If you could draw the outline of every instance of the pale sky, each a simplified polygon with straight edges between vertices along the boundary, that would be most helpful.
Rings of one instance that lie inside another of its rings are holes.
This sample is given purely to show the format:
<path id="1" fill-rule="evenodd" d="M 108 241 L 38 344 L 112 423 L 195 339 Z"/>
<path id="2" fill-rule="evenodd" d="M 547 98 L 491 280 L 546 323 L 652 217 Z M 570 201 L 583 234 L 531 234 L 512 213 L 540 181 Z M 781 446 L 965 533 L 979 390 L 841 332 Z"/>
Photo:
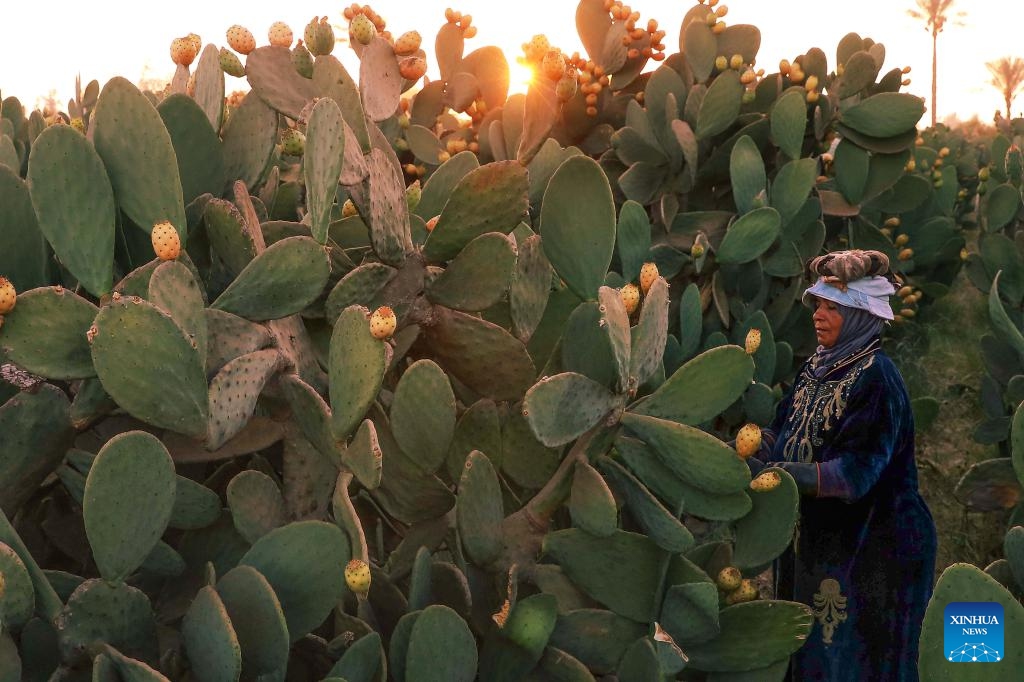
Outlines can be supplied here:
<path id="1" fill-rule="evenodd" d="M 117 74 L 136 82 L 145 77 L 170 77 L 174 70 L 167 51 L 173 38 L 195 31 L 206 42 L 225 45 L 225 29 L 237 22 L 251 29 L 260 45 L 267 44 L 266 29 L 277 19 L 289 23 L 297 38 L 314 14 L 341 25 L 343 4 L 309 0 L 291 0 L 281 3 L 230 3 L 190 0 L 159 3 L 118 0 L 49 0 L 42 5 L 29 2 L 6 2 L 2 13 L 7 29 L 0 44 L 0 94 L 17 96 L 29 107 L 53 88 L 63 103 L 72 95 L 76 73 L 81 72 L 83 85 L 93 78 L 102 84 Z M 922 24 L 905 15 L 914 0 L 722 0 L 729 8 L 726 23 L 750 23 L 759 27 L 763 37 L 757 65 L 773 72 L 781 58 L 792 58 L 816 46 L 824 50 L 833 69 L 836 47 L 842 36 L 851 31 L 885 44 L 887 51 L 885 69 L 910 65 L 912 84 L 905 90 L 928 98 L 930 91 L 931 38 Z M 1024 0 L 958 0 L 953 7 L 967 13 L 962 26 L 950 24 L 939 37 L 939 120 L 954 113 L 964 120 L 976 114 L 989 123 L 995 110 L 1003 108 L 1001 94 L 990 85 L 985 62 L 1004 56 L 1024 56 Z M 429 0 L 378 0 L 370 5 L 385 18 L 393 35 L 416 28 L 422 35 L 431 62 L 434 35 L 444 20 L 445 6 L 470 14 L 480 33 L 467 43 L 467 51 L 486 45 L 499 45 L 512 62 L 534 33 L 545 33 L 554 45 L 570 53 L 582 49 L 575 31 L 575 0 L 518 0 L 514 2 L 467 0 L 461 4 Z M 677 52 L 678 24 L 692 3 L 675 0 L 638 0 L 631 6 L 642 14 L 641 25 L 653 16 L 667 32 L 667 53 Z M 334 53 L 357 75 L 357 61 L 347 45 L 338 45 Z M 228 90 L 249 88 L 245 80 L 226 77 Z M 1013 115 L 1024 113 L 1024 94 L 1014 102 Z M 522 73 L 518 84 L 513 73 L 513 90 L 523 91 Z"/>

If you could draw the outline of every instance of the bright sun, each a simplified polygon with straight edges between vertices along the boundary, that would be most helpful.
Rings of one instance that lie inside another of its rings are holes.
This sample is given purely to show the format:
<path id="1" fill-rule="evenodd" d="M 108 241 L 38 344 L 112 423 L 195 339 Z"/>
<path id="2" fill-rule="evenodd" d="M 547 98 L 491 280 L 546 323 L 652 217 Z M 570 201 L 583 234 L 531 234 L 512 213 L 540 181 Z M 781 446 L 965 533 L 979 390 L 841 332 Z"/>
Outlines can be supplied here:
<path id="1" fill-rule="evenodd" d="M 509 60 L 510 74 L 510 92 L 517 93 L 526 93 L 534 77 L 534 71 L 529 67 L 520 63 L 513 58 Z"/>

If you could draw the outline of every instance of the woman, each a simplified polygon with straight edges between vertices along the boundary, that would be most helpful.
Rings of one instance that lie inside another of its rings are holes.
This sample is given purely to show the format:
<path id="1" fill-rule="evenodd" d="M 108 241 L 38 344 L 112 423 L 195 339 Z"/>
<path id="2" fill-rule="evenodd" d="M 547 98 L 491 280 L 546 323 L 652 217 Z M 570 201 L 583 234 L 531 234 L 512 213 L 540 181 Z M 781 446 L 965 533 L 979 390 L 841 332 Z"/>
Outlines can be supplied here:
<path id="1" fill-rule="evenodd" d="M 801 515 L 794 542 L 775 563 L 776 597 L 807 603 L 816 617 L 806 644 L 793 656 L 789 679 L 796 681 L 918 681 L 917 662 L 920 629 L 933 584 L 937 532 L 929 510 L 918 491 L 918 478 L 914 455 L 914 423 L 907 391 L 898 370 L 879 347 L 882 327 L 894 317 L 888 301 L 895 289 L 888 275 L 888 258 L 880 252 L 846 251 L 815 258 L 808 265 L 816 282 L 804 292 L 803 303 L 814 310 L 813 319 L 819 347 L 801 370 L 769 429 L 763 429 L 761 452 L 749 461 L 753 473 L 768 465 L 784 468 L 795 480 L 801 495 Z"/>

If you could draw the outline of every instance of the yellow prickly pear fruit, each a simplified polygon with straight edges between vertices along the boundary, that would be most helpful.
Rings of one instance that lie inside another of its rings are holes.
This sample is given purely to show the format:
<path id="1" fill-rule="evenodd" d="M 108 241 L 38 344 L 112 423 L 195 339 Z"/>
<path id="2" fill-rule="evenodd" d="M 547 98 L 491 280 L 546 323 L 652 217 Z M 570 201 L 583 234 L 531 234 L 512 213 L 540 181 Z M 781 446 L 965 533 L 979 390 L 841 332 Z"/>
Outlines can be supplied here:
<path id="1" fill-rule="evenodd" d="M 349 32 L 351 37 L 356 41 L 363 45 L 368 45 L 377 34 L 377 30 L 373 22 L 364 14 L 360 13 L 355 16 L 351 21 L 349 25 Z"/>
<path id="2" fill-rule="evenodd" d="M 735 604 L 747 602 L 757 599 L 758 595 L 757 589 L 752 580 L 747 579 L 743 579 L 739 587 L 728 595 L 726 599 L 727 604 Z"/>
<path id="3" fill-rule="evenodd" d="M 342 209 L 342 214 L 343 218 L 347 218 L 352 217 L 358 215 L 358 211 L 354 203 L 351 199 L 347 199 L 344 203 Z"/>
<path id="4" fill-rule="evenodd" d="M 565 76 L 560 78 L 555 88 L 556 94 L 559 100 L 565 102 L 575 96 L 578 86 L 577 79 L 572 76 Z"/>
<path id="5" fill-rule="evenodd" d="M 719 588 L 726 592 L 732 592 L 741 586 L 742 580 L 742 573 L 735 567 L 729 566 L 722 569 L 717 575 L 716 582 Z"/>
<path id="6" fill-rule="evenodd" d="M 71 117 L 70 124 L 72 128 L 81 133 L 85 133 L 85 127 L 84 120 L 80 117 Z"/>
<path id="7" fill-rule="evenodd" d="M 806 101 L 812 104 L 817 102 L 820 97 L 819 93 L 815 90 L 809 90 L 806 95 Z"/>
<path id="8" fill-rule="evenodd" d="M 911 308 L 904 308 L 899 311 L 901 316 L 905 318 L 911 318 L 916 315 L 916 311 Z"/>
<path id="9" fill-rule="evenodd" d="M 373 312 L 370 318 L 369 324 L 371 333 L 376 339 L 389 339 L 396 329 L 397 321 L 396 315 L 390 307 L 386 306 L 382 306 Z"/>
<path id="10" fill-rule="evenodd" d="M 167 261 L 177 259 L 180 254 L 181 248 L 180 238 L 176 229 L 169 221 L 161 221 L 153 226 L 151 233 L 151 239 L 155 254 L 161 260 Z"/>
<path id="11" fill-rule="evenodd" d="M 647 262 L 642 265 L 639 277 L 641 290 L 646 295 L 657 277 L 660 275 L 656 264 L 652 262 Z"/>
<path id="12" fill-rule="evenodd" d="M 990 176 L 990 171 L 988 167 L 984 167 L 979 170 L 979 175 L 978 173 L 979 180 L 984 182 L 988 180 Z"/>
<path id="13" fill-rule="evenodd" d="M 226 34 L 227 42 L 232 49 L 241 54 L 246 55 L 253 51 L 256 46 L 255 38 L 251 32 L 245 27 L 238 25 L 233 25 L 227 29 Z"/>
<path id="14" fill-rule="evenodd" d="M 551 80 L 559 80 L 564 74 L 566 66 L 565 58 L 559 50 L 549 50 L 545 55 L 542 61 L 541 70 L 546 77 Z"/>
<path id="15" fill-rule="evenodd" d="M 697 259 L 703 256 L 705 252 L 703 245 L 699 244 L 694 244 L 691 248 L 690 254 L 692 259 Z"/>
<path id="16" fill-rule="evenodd" d="M 913 293 L 913 289 L 910 285 L 901 287 L 897 292 L 897 295 L 901 298 L 905 299 Z"/>
<path id="17" fill-rule="evenodd" d="M 544 34 L 533 35 L 533 37 L 530 42 L 522 46 L 529 61 L 541 61 L 550 49 L 550 44 L 547 38 Z"/>
<path id="18" fill-rule="evenodd" d="M 422 42 L 422 36 L 415 30 L 404 33 L 396 40 L 394 48 L 396 53 L 401 56 L 406 56 L 411 55 L 419 49 Z"/>
<path id="19" fill-rule="evenodd" d="M 897 236 L 894 242 L 895 246 L 903 246 L 909 242 L 909 236 L 904 233 Z"/>
<path id="20" fill-rule="evenodd" d="M 900 226 L 901 222 L 899 217 L 891 217 L 886 219 L 883 226 L 890 227 L 896 227 Z"/>
<path id="21" fill-rule="evenodd" d="M 779 71 L 781 75 L 785 76 L 790 74 L 791 68 L 790 60 L 782 59 L 779 64 Z"/>
<path id="22" fill-rule="evenodd" d="M 916 161 L 912 158 L 906 163 L 905 170 L 908 172 L 913 172 L 916 168 Z"/>
<path id="23" fill-rule="evenodd" d="M 368 595 L 371 583 L 371 573 L 368 564 L 360 559 L 353 559 L 345 566 L 344 573 L 346 583 L 350 590 L 359 597 L 364 598 Z"/>
<path id="24" fill-rule="evenodd" d="M 967 260 L 969 256 L 969 252 L 966 248 L 962 248 L 960 252 L 960 257 L 962 261 L 966 261 Z"/>
<path id="25" fill-rule="evenodd" d="M 636 285 L 630 283 L 623 286 L 620 290 L 620 295 L 624 305 L 627 315 L 632 315 L 639 305 L 640 299 L 640 292 Z"/>
<path id="26" fill-rule="evenodd" d="M 811 91 L 816 90 L 819 82 L 817 75 L 811 75 L 807 77 L 804 86 L 807 91 Z"/>
<path id="27" fill-rule="evenodd" d="M 722 71 L 726 70 L 729 66 L 729 60 L 723 55 L 719 55 L 715 61 L 715 66 L 718 71 Z"/>
<path id="28" fill-rule="evenodd" d="M 781 478 L 777 471 L 764 471 L 750 482 L 750 489 L 756 492 L 765 492 L 775 489 L 781 482 Z"/>
<path id="29" fill-rule="evenodd" d="M 742 459 L 746 459 L 757 453 L 760 448 L 761 442 L 761 432 L 760 427 L 755 424 L 749 423 L 741 428 L 736 437 L 735 446 L 737 453 Z"/>
<path id="30" fill-rule="evenodd" d="M 744 60 L 742 54 L 733 54 L 729 61 L 729 65 L 731 69 L 738 70 L 744 64 Z"/>
<path id="31" fill-rule="evenodd" d="M 272 46 L 291 47 L 293 40 L 293 33 L 291 28 L 284 22 L 278 21 L 272 24 L 268 31 L 268 40 Z"/>
<path id="32" fill-rule="evenodd" d="M 756 353 L 761 343 L 761 331 L 755 328 L 749 330 L 745 338 L 745 350 L 748 355 L 752 355 Z"/>
<path id="33" fill-rule="evenodd" d="M 6 314 L 12 311 L 16 305 L 17 293 L 14 286 L 9 280 L 4 277 L 0 276 L 0 315 Z"/>
<path id="34" fill-rule="evenodd" d="M 898 255 L 898 259 L 902 261 L 908 260 L 912 258 L 914 254 L 913 250 L 910 248 L 905 248 L 900 251 Z"/>

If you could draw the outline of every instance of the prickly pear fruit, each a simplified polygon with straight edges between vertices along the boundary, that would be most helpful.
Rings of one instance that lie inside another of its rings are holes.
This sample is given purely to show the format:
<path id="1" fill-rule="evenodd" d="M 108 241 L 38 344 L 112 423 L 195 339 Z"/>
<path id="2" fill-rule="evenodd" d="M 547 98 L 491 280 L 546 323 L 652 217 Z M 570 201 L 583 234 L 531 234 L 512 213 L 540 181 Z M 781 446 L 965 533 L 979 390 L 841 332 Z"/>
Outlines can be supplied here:
<path id="1" fill-rule="evenodd" d="M 429 233 L 435 228 L 438 222 L 440 216 L 439 215 L 429 219 L 426 223 L 426 229 Z"/>
<path id="2" fill-rule="evenodd" d="M 755 328 L 749 330 L 745 339 L 745 350 L 748 355 L 753 355 L 759 349 L 761 342 L 761 331 Z"/>
<path id="3" fill-rule="evenodd" d="M 394 49 L 396 54 L 400 56 L 408 56 L 413 54 L 420 48 L 422 41 L 421 35 L 416 31 L 408 31 L 400 36 L 395 42 Z"/>
<path id="4" fill-rule="evenodd" d="M 729 60 L 723 55 L 719 55 L 715 61 L 715 68 L 719 71 L 725 71 L 729 66 Z"/>
<path id="5" fill-rule="evenodd" d="M 221 47 L 219 53 L 219 59 L 222 70 L 227 74 L 236 77 L 243 77 L 245 74 L 245 68 L 235 54 L 226 48 Z"/>
<path id="6" fill-rule="evenodd" d="M 85 125 L 84 121 L 81 117 L 77 116 L 71 118 L 70 122 L 70 126 L 75 130 L 81 133 L 85 133 Z"/>
<path id="7" fill-rule="evenodd" d="M 532 36 L 531 42 L 523 44 L 523 49 L 528 61 L 537 62 L 541 61 L 550 49 L 550 44 L 546 36 L 542 34 Z"/>
<path id="8" fill-rule="evenodd" d="M 350 198 L 343 203 L 342 212 L 343 218 L 347 218 L 352 217 L 358 215 L 358 211 L 354 203 Z"/>
<path id="9" fill-rule="evenodd" d="M 555 92 L 559 100 L 564 102 L 569 100 L 576 94 L 578 87 L 577 79 L 572 76 L 563 76 L 556 84 Z"/>
<path id="10" fill-rule="evenodd" d="M 647 262 L 642 265 L 639 277 L 641 290 L 646 295 L 653 283 L 659 275 L 659 272 L 656 264 L 652 262 Z"/>
<path id="11" fill-rule="evenodd" d="M 912 248 L 904 248 L 899 252 L 898 257 L 899 261 L 905 261 L 913 258 L 914 253 Z"/>
<path id="12" fill-rule="evenodd" d="M 333 29 L 326 16 L 319 19 L 315 16 L 304 29 L 304 37 L 306 45 L 310 53 L 316 56 L 329 54 L 333 51 L 335 44 L 335 35 Z"/>
<path id="13" fill-rule="evenodd" d="M 202 42 L 201 38 L 198 34 L 194 33 L 189 33 L 186 37 L 190 42 L 192 44 L 197 55 L 200 53 L 202 46 Z"/>
<path id="14" fill-rule="evenodd" d="M 895 246 L 902 246 L 906 245 L 909 241 L 909 236 L 905 233 L 897 236 L 894 242 Z"/>
<path id="15" fill-rule="evenodd" d="M 422 57 L 415 56 L 403 59 L 399 64 L 399 71 L 403 78 L 410 81 L 417 81 L 426 73 L 427 67 L 426 61 Z"/>
<path id="16" fill-rule="evenodd" d="M 719 588 L 726 592 L 732 592 L 741 586 L 742 576 L 741 572 L 735 567 L 729 566 L 724 568 L 718 573 L 716 581 Z"/>
<path id="17" fill-rule="evenodd" d="M 744 60 L 742 54 L 735 54 L 730 57 L 729 64 L 730 68 L 737 70 L 744 64 Z"/>
<path id="18" fill-rule="evenodd" d="M 417 207 L 422 195 L 421 185 L 418 179 L 406 188 L 406 200 L 407 206 L 410 212 L 414 211 L 416 207 Z"/>
<path id="19" fill-rule="evenodd" d="M 387 306 L 382 306 L 373 312 L 369 322 L 371 334 L 378 339 L 389 339 L 396 329 L 397 321 L 395 314 L 391 308 Z"/>
<path id="20" fill-rule="evenodd" d="M 16 303 L 17 293 L 12 283 L 4 277 L 0 276 L 0 315 L 6 314 L 10 312 L 14 309 Z"/>
<path id="21" fill-rule="evenodd" d="M 181 248 L 180 238 L 176 229 L 169 221 L 161 221 L 153 226 L 151 233 L 151 239 L 155 254 L 161 260 L 167 261 L 177 259 L 180 254 Z"/>
<path id="22" fill-rule="evenodd" d="M 346 566 L 344 570 L 344 574 L 347 585 L 351 591 L 361 598 L 366 598 L 370 589 L 371 579 L 371 573 L 368 564 L 360 559 L 352 559 Z"/>
<path id="23" fill-rule="evenodd" d="M 632 315 L 639 305 L 640 299 L 640 292 L 636 285 L 630 283 L 625 285 L 620 289 L 620 293 L 627 315 Z"/>
<path id="24" fill-rule="evenodd" d="M 1014 144 L 1009 149 L 1006 154 L 1004 161 L 1006 177 L 1015 184 L 1019 183 L 1022 176 L 1024 176 L 1024 154 L 1018 146 Z"/>
<path id="25" fill-rule="evenodd" d="M 990 176 L 990 171 L 987 166 L 980 169 L 978 175 L 980 181 L 984 182 L 988 180 Z"/>
<path id="26" fill-rule="evenodd" d="M 743 579 L 739 587 L 726 597 L 726 601 L 729 605 L 747 602 L 755 600 L 758 596 L 758 591 L 752 580 L 747 579 Z"/>
<path id="27" fill-rule="evenodd" d="M 692 259 L 697 259 L 703 256 L 705 252 L 703 245 L 699 244 L 694 244 L 691 248 L 690 254 Z"/>
<path id="28" fill-rule="evenodd" d="M 293 33 L 291 28 L 286 23 L 279 21 L 275 21 L 270 27 L 268 31 L 268 40 L 272 46 L 291 47 L 293 40 Z"/>
<path id="29" fill-rule="evenodd" d="M 256 43 L 254 36 L 248 29 L 240 25 L 233 25 L 226 30 L 226 38 L 229 45 L 232 49 L 241 54 L 247 55 L 255 49 Z"/>
<path id="30" fill-rule="evenodd" d="M 541 67 L 542 72 L 549 80 L 559 80 L 564 74 L 566 65 L 565 58 L 559 50 L 549 50 L 544 56 Z"/>
<path id="31" fill-rule="evenodd" d="M 197 54 L 194 43 L 188 37 L 180 37 L 173 40 L 170 47 L 170 56 L 173 62 L 178 65 L 187 67 L 193 62 Z"/>
<path id="32" fill-rule="evenodd" d="M 293 156 L 302 156 L 304 152 L 305 136 L 298 129 L 287 129 L 282 136 L 281 142 L 282 150 L 285 154 Z"/>
<path id="33" fill-rule="evenodd" d="M 884 221 L 884 226 L 893 228 L 896 227 L 900 227 L 901 221 L 899 217 L 894 216 L 889 218 Z"/>
<path id="34" fill-rule="evenodd" d="M 309 51 L 304 45 L 302 40 L 299 40 L 291 52 L 291 61 L 297 72 L 301 75 L 306 78 L 312 79 L 314 62 L 313 58 Z"/>
<path id="35" fill-rule="evenodd" d="M 776 471 L 764 471 L 750 482 L 750 489 L 756 492 L 766 492 L 772 490 L 781 483 L 781 478 Z"/>
<path id="36" fill-rule="evenodd" d="M 752 423 L 748 423 L 740 429 L 736 438 L 735 447 L 738 454 L 741 458 L 746 459 L 757 453 L 760 448 L 761 442 L 761 431 L 759 426 Z"/>
<path id="37" fill-rule="evenodd" d="M 377 34 L 377 30 L 372 21 L 363 14 L 357 14 L 351 21 L 349 25 L 349 33 L 351 38 L 363 45 L 368 45 Z"/>

